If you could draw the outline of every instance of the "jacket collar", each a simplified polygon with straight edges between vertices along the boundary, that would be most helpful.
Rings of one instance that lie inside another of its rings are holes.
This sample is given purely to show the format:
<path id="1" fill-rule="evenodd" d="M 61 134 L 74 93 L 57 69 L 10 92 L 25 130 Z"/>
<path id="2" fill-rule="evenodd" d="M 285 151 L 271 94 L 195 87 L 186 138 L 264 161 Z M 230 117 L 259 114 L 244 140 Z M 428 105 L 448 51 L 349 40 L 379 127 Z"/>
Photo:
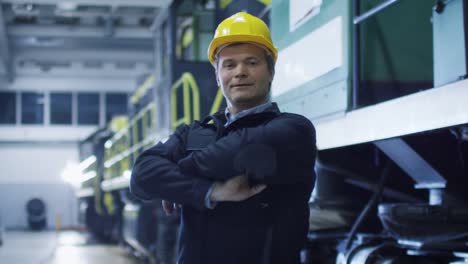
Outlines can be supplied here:
<path id="1" fill-rule="evenodd" d="M 228 109 L 227 107 L 225 111 L 226 122 L 224 126 L 226 127 L 230 124 L 236 121 L 236 120 L 246 116 L 263 112 L 271 106 L 272 102 L 266 102 L 266 103 L 247 109 L 239 112 L 235 114 L 231 114 Z"/>
<path id="2" fill-rule="evenodd" d="M 225 114 L 225 109 L 222 110 L 217 112 L 211 115 L 206 116 L 201 122 L 203 124 L 207 124 L 211 121 L 218 125 L 219 124 L 223 124 L 223 125 L 227 122 Z M 241 117 L 232 123 L 236 123 L 238 120 L 242 120 L 249 117 L 254 116 L 266 114 L 271 114 L 278 115 L 281 113 L 277 105 L 277 103 L 273 102 L 272 102 L 269 107 L 268 107 L 263 111 L 258 113 L 254 113 Z"/>

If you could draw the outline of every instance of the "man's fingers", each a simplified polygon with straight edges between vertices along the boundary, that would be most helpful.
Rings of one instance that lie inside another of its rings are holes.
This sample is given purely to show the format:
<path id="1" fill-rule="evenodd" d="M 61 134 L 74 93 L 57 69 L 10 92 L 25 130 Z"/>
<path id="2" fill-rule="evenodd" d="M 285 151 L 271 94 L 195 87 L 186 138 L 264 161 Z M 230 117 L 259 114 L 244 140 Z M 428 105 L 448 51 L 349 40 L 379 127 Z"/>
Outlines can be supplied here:
<path id="1" fill-rule="evenodd" d="M 262 184 L 254 186 L 250 189 L 251 191 L 251 196 L 253 196 L 263 191 L 267 186 L 268 185 Z"/>
<path id="2" fill-rule="evenodd" d="M 248 182 L 248 177 L 243 174 L 232 178 L 224 182 L 215 182 L 213 186 L 213 190 L 210 196 L 211 200 L 216 202 L 231 201 L 243 201 L 263 191 L 268 185 L 262 184 L 256 185 L 251 187 Z"/>
<path id="3" fill-rule="evenodd" d="M 238 190 L 236 194 L 233 194 L 233 201 L 243 201 L 263 191 L 268 186 L 264 184 L 262 184 L 251 187 L 245 186 L 245 187 L 239 190 Z"/>
<path id="4" fill-rule="evenodd" d="M 162 200 L 162 203 L 163 209 L 166 215 L 171 215 L 173 211 L 174 208 L 173 203 L 168 201 Z"/>

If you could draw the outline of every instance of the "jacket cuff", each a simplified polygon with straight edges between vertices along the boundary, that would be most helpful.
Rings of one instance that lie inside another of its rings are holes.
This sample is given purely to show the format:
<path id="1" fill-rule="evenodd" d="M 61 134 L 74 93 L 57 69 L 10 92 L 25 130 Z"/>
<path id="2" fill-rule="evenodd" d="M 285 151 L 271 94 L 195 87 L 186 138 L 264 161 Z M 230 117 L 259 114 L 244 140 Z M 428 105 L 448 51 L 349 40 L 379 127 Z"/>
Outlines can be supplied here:
<path id="1" fill-rule="evenodd" d="M 217 202 L 211 200 L 210 198 L 212 191 L 213 193 L 214 188 L 214 184 L 212 182 L 211 186 L 205 196 L 205 207 L 209 209 L 214 209 L 216 207 L 217 203 Z"/>

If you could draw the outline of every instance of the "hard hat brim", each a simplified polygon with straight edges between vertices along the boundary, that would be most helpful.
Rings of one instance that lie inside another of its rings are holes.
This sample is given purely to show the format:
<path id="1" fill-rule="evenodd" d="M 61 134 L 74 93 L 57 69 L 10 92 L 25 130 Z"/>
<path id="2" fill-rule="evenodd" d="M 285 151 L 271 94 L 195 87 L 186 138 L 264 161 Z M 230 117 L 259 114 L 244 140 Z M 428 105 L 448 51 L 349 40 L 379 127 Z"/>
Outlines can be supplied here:
<path id="1" fill-rule="evenodd" d="M 216 60 L 217 49 L 222 46 L 228 44 L 234 43 L 251 42 L 264 46 L 268 50 L 269 50 L 272 56 L 275 63 L 277 59 L 277 48 L 273 46 L 261 36 L 243 35 L 238 35 L 222 36 L 217 38 L 213 40 L 209 47 L 208 52 L 208 57 L 211 63 L 214 64 Z"/>

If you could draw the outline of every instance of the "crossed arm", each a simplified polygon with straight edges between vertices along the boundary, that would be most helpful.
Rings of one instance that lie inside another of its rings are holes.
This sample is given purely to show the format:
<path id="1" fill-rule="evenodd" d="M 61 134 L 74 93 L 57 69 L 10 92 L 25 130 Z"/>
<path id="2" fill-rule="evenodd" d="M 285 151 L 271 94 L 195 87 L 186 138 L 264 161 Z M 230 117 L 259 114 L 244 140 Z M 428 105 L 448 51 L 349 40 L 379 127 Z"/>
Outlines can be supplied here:
<path id="1" fill-rule="evenodd" d="M 186 157 L 183 147 L 183 139 L 189 127 L 183 127 L 177 130 L 166 143 L 157 145 L 143 153 L 137 160 L 133 169 L 130 188 L 134 194 L 143 199 L 159 198 L 172 201 L 179 204 L 185 204 L 201 209 L 205 208 L 204 199 L 209 189 L 214 186 L 215 199 L 243 200 L 263 190 L 265 185 L 260 185 L 253 189 L 248 185 L 246 176 L 262 184 L 283 184 L 300 182 L 311 176 L 315 157 L 315 132 L 311 123 L 303 117 L 295 116 L 271 121 L 266 126 L 241 129 L 225 137 L 210 145 L 201 151 L 197 151 Z M 230 193 L 224 193 L 220 196 L 215 196 L 220 189 L 225 191 L 229 189 Z"/>
<path id="2" fill-rule="evenodd" d="M 172 201 L 179 204 L 189 205 L 195 208 L 201 209 L 205 208 L 204 202 L 205 196 L 209 189 L 213 185 L 213 181 L 193 176 L 189 174 L 182 173 L 177 163 L 185 154 L 184 141 L 189 128 L 188 126 L 182 126 L 174 132 L 165 143 L 159 143 L 141 154 L 137 159 L 133 167 L 130 183 L 130 190 L 134 195 L 143 200 L 151 200 L 157 198 Z"/>
<path id="3" fill-rule="evenodd" d="M 244 174 L 257 183 L 272 184 L 292 184 L 310 179 L 310 173 L 313 169 L 316 152 L 314 127 L 308 120 L 301 116 L 295 115 L 289 115 L 285 117 L 275 119 L 263 126 L 247 128 L 237 130 L 203 149 L 192 153 L 178 162 L 181 171 L 185 173 L 191 173 L 201 178 L 219 181 L 225 181 L 240 174 Z"/>

